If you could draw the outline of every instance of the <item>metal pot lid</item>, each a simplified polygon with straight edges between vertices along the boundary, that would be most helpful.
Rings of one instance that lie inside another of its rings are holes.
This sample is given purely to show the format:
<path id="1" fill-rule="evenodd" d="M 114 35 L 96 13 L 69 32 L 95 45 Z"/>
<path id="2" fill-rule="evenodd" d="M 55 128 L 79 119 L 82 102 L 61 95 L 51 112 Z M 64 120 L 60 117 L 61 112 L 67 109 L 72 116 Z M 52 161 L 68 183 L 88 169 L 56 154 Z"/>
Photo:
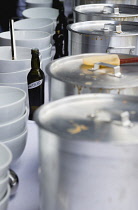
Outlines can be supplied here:
<path id="1" fill-rule="evenodd" d="M 92 70 L 91 66 L 88 66 L 83 64 L 83 60 L 84 58 L 88 58 L 94 56 L 99 56 L 109 55 L 105 53 L 86 53 L 88 54 L 83 54 L 71 56 L 63 57 L 65 58 L 60 58 L 49 63 L 46 70 L 47 74 L 51 77 L 63 82 L 68 83 L 81 88 L 91 88 L 114 89 L 129 88 L 134 87 L 138 87 L 138 63 L 129 64 L 124 64 L 120 66 L 119 67 L 119 72 L 117 68 L 117 73 L 116 70 L 112 67 L 113 68 L 106 67 L 101 69 L 97 68 L 97 70 Z M 138 57 L 138 56 L 123 54 L 117 54 L 119 57 L 119 59 Z M 120 72 L 121 75 L 118 78 L 117 74 Z"/>
<path id="2" fill-rule="evenodd" d="M 129 143 L 138 142 L 138 129 L 137 125 L 138 119 L 138 98 L 133 96 L 118 95 L 106 94 L 84 94 L 80 95 L 74 96 L 69 96 L 57 101 L 52 102 L 47 105 L 41 106 L 35 113 L 34 118 L 37 124 L 42 128 L 52 133 L 57 135 L 65 141 L 68 140 L 75 140 L 80 141 L 80 140 L 88 142 L 92 141 L 97 142 L 104 142 L 125 143 Z"/>
<path id="3" fill-rule="evenodd" d="M 73 12 L 81 13 L 82 14 L 86 14 L 90 16 L 91 15 L 99 15 L 104 17 L 117 18 L 115 17 L 119 18 L 134 17 L 138 16 L 138 6 L 131 5 L 119 4 L 87 4 L 85 5 L 80 5 L 73 8 Z"/>
<path id="4" fill-rule="evenodd" d="M 104 20 L 98 20 L 96 21 L 89 21 L 79 22 L 71 24 L 68 25 L 67 28 L 69 31 L 81 34 L 88 35 L 109 36 L 131 36 L 135 35 L 134 36 L 138 35 L 138 23 L 134 22 L 126 21 L 122 21 Z"/>

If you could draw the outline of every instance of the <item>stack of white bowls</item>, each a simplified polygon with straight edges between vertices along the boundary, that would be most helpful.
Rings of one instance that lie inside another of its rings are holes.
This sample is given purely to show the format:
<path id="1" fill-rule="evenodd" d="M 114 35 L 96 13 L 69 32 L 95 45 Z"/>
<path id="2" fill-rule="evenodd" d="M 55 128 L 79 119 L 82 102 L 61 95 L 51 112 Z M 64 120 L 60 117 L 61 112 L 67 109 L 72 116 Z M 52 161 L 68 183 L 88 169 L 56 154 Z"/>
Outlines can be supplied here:
<path id="1" fill-rule="evenodd" d="M 47 32 L 41 31 L 34 31 L 25 30 L 21 31 L 16 31 L 14 32 L 15 36 L 15 40 L 16 46 L 20 46 L 30 48 L 38 48 L 42 57 L 41 58 L 42 63 L 46 59 L 50 57 L 51 57 L 52 46 L 51 41 L 51 34 Z M 10 46 L 11 44 L 11 38 L 10 31 L 5 31 L 7 32 L 1 32 L 0 35 L 0 46 Z M 43 64 L 41 64 L 42 71 L 44 69 Z M 31 53 L 30 51 L 30 55 L 31 57 Z M 31 61 L 30 64 L 31 66 Z"/>
<path id="2" fill-rule="evenodd" d="M 31 50 L 30 48 L 22 47 L 16 47 L 16 53 L 17 55 L 15 60 L 12 60 L 11 49 L 11 47 L 9 46 L 0 46 L 0 86 L 10 86 L 20 88 L 25 91 L 27 96 L 26 99 L 26 103 L 27 107 L 29 103 L 28 100 L 28 94 L 27 79 L 27 75 L 31 68 Z"/>
<path id="3" fill-rule="evenodd" d="M 0 99 L 1 97 L 0 104 L 0 143 L 4 144 L 11 150 L 13 158 L 12 160 L 13 162 L 17 160 L 20 157 L 24 150 L 26 144 L 27 138 L 27 122 L 28 118 L 29 110 L 26 105 L 26 92 L 21 89 L 15 87 L 7 86 L 0 86 Z M 1 153 L 0 152 L 0 157 L 1 157 Z M 0 159 L 1 162 L 1 158 Z"/>
<path id="4" fill-rule="evenodd" d="M 43 7 L 52 7 L 52 5 L 53 1 L 51 0 L 27 0 L 25 1 L 26 3 L 26 8 Z"/>
<path id="5" fill-rule="evenodd" d="M 45 7 L 34 7 L 36 8 L 31 8 L 25 9 L 22 13 L 22 14 L 24 18 L 49 18 L 53 20 L 54 22 L 54 26 L 56 26 L 57 22 L 57 18 L 59 14 L 59 13 L 58 9 Z"/>
<path id="6" fill-rule="evenodd" d="M 9 168 L 12 161 L 12 154 L 8 147 L 3 144 L 4 143 L 0 143 L 0 210 L 7 210 L 9 202 L 9 198 L 10 198 L 11 191 L 9 183 Z"/>
<path id="7" fill-rule="evenodd" d="M 52 19 L 46 18 L 32 18 L 28 19 L 29 18 L 20 20 L 14 22 L 14 27 L 15 31 L 39 31 L 48 32 L 53 38 L 54 30 L 54 23 Z M 42 68 L 45 74 L 46 71 L 45 70 L 47 65 L 53 58 L 52 53 L 51 55 L 51 51 L 53 48 L 51 42 L 50 44 L 47 48 L 40 50 L 40 52 L 42 56 Z"/>

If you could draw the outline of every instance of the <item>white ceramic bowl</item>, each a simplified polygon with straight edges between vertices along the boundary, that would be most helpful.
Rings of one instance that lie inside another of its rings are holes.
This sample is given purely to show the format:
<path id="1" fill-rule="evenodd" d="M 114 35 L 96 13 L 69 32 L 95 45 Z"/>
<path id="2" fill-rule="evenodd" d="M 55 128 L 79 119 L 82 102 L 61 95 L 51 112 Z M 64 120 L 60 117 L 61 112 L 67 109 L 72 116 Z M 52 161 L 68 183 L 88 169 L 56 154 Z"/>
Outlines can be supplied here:
<path id="1" fill-rule="evenodd" d="M 51 57 L 52 49 L 52 44 L 50 44 L 47 48 L 40 50 L 40 53 L 42 57 L 42 60 L 48 57 Z"/>
<path id="2" fill-rule="evenodd" d="M 52 56 L 47 58 L 46 58 L 42 60 L 42 69 L 46 77 L 47 74 L 46 73 L 46 68 L 48 64 L 52 61 Z"/>
<path id="3" fill-rule="evenodd" d="M 36 7 L 38 8 L 33 8 L 25 9 L 22 13 L 23 17 L 28 18 L 49 18 L 53 20 L 54 22 L 55 23 L 59 14 L 59 11 L 57 9 L 45 7 Z"/>
<path id="4" fill-rule="evenodd" d="M 6 193 L 9 181 L 9 172 L 8 170 L 7 176 L 6 176 L 2 179 L 0 181 L 0 202 Z"/>
<path id="5" fill-rule="evenodd" d="M 52 19 L 46 18 L 31 18 L 27 19 L 22 19 L 14 22 L 14 30 L 18 30 L 25 31 L 23 30 L 28 31 L 26 30 L 33 31 L 42 31 L 47 32 L 51 34 L 55 33 L 54 32 L 54 23 Z"/>
<path id="6" fill-rule="evenodd" d="M 8 206 L 11 193 L 11 190 L 9 185 L 8 185 L 6 193 L 2 200 L 0 202 L 0 210 L 7 210 Z"/>
<path id="7" fill-rule="evenodd" d="M 11 47 L 9 46 L 0 46 L 0 71 L 1 73 L 14 72 L 23 70 L 31 68 L 31 48 L 21 47 L 17 46 L 16 48 L 16 52 L 17 56 L 16 60 L 12 60 L 11 51 Z"/>
<path id="8" fill-rule="evenodd" d="M 1 124 L 0 127 L 0 142 L 4 142 L 9 139 L 17 137 L 17 136 L 25 130 L 27 124 L 28 116 L 28 111 L 29 113 L 27 106 L 26 109 L 23 115 L 16 119 L 16 120 L 8 122 L 9 123 Z"/>
<path id="9" fill-rule="evenodd" d="M 11 151 L 5 144 L 1 143 L 0 144 L 0 180 L 1 180 L 5 177 L 6 177 L 11 163 L 12 161 L 12 155 Z"/>
<path id="10" fill-rule="evenodd" d="M 24 70 L 16 72 L 2 73 L 0 73 L 0 83 L 22 83 L 27 82 L 27 76 L 30 70 L 31 69 L 27 69 L 25 70 Z"/>
<path id="11" fill-rule="evenodd" d="M 0 83 L 0 86 L 8 86 L 18 88 L 24 91 L 25 91 L 26 95 L 25 105 L 29 108 L 29 104 L 28 93 L 28 86 L 27 82 L 23 82 L 25 83 Z"/>
<path id="12" fill-rule="evenodd" d="M 24 150 L 26 145 L 28 132 L 27 128 L 25 128 L 25 130 L 16 137 L 14 138 L 12 138 L 4 142 L 5 145 L 11 150 L 13 158 L 12 159 L 12 163 L 18 160 L 19 158 L 22 154 Z"/>
<path id="13" fill-rule="evenodd" d="M 0 99 L 1 97 L 0 104 L 0 125 L 8 122 L 8 123 L 14 120 L 15 120 L 21 116 L 22 116 L 25 111 L 26 97 L 26 92 L 21 89 L 9 86 L 0 86 Z M 0 135 L 1 137 L 1 133 Z"/>
<path id="14" fill-rule="evenodd" d="M 16 31 L 14 32 L 15 36 L 15 40 L 16 46 L 20 46 L 24 47 L 33 48 L 43 49 L 50 45 L 52 37 L 50 36 L 52 35 L 46 32 L 40 31 Z M 5 32 L 1 32 L 0 35 L 0 45 L 3 46 L 10 46 L 11 44 L 10 30 Z"/>
<path id="15" fill-rule="evenodd" d="M 26 0 L 26 8 L 43 7 L 52 7 L 52 0 Z"/>

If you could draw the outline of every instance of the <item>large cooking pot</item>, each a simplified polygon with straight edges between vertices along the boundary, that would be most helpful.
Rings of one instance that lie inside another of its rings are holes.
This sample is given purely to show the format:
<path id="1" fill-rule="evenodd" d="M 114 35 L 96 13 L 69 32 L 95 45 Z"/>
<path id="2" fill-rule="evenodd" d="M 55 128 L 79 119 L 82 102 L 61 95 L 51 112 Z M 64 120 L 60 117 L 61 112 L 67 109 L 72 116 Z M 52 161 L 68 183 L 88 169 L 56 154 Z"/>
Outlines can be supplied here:
<path id="1" fill-rule="evenodd" d="M 138 54 L 138 23 L 134 22 L 124 21 L 100 20 L 97 20 L 99 21 L 87 21 L 70 24 L 67 27 L 68 31 L 69 43 L 68 41 L 69 49 L 69 55 L 74 55 L 84 53 L 104 53 L 108 52 L 130 54 Z"/>
<path id="2" fill-rule="evenodd" d="M 90 93 L 110 93 L 119 94 L 134 95 L 138 96 L 138 63 L 132 64 L 124 64 L 117 67 L 113 65 L 109 66 L 106 64 L 105 68 L 96 67 L 93 71 L 91 66 L 84 64 L 84 60 L 90 59 L 93 60 L 93 56 L 105 56 L 103 55 L 109 56 L 109 54 L 79 54 L 81 55 L 70 56 L 62 58 L 55 60 L 48 64 L 46 71 L 48 75 L 49 95 L 49 100 L 52 101 L 60 99 L 66 96 L 79 94 Z M 136 56 L 122 54 L 118 54 L 119 59 L 135 57 Z M 95 61 L 95 66 L 97 62 L 99 62 Z M 120 76 L 117 76 L 119 72 Z M 108 58 L 107 59 L 107 64 L 108 62 Z"/>
<path id="3" fill-rule="evenodd" d="M 138 21 L 138 6 L 131 5 L 117 4 L 87 4 L 85 5 L 80 5 L 73 8 L 74 23 L 75 22 L 87 21 L 96 20 L 109 20 L 128 21 Z"/>
<path id="4" fill-rule="evenodd" d="M 86 94 L 78 96 L 72 96 L 41 106 L 35 113 L 35 120 L 39 128 L 39 146 L 40 168 L 39 172 L 40 182 L 40 209 L 43 210 L 114 210 L 138 210 L 137 198 L 138 192 L 138 97 L 130 96 L 123 96 L 107 94 Z"/>
<path id="5" fill-rule="evenodd" d="M 134 5 L 138 5 L 138 0 L 72 0 L 73 7 L 74 6 L 75 6 L 87 4 L 94 4 L 99 3 L 97 4 L 101 3 L 112 4 L 117 4 L 115 3 L 120 4 L 125 4 Z"/>

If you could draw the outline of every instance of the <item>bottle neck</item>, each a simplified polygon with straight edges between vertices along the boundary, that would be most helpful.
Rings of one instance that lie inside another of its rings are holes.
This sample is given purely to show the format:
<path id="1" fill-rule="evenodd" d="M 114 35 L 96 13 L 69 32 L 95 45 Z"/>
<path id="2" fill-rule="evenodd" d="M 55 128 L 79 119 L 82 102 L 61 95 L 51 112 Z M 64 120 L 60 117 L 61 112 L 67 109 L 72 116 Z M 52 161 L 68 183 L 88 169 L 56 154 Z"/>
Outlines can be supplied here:
<path id="1" fill-rule="evenodd" d="M 39 55 L 33 54 L 32 54 L 31 64 L 31 68 L 34 69 L 40 69 L 40 62 Z"/>

